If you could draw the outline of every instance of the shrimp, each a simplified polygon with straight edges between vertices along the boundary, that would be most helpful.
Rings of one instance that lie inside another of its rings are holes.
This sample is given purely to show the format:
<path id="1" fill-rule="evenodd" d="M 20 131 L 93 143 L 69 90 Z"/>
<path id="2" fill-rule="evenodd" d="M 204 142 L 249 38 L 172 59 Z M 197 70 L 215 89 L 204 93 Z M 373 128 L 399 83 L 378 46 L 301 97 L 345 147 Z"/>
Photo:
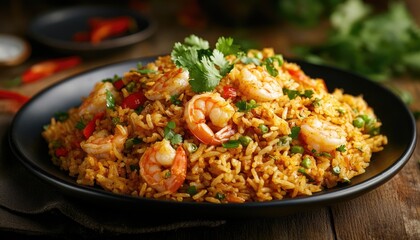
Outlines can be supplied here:
<path id="1" fill-rule="evenodd" d="M 155 100 L 168 99 L 172 96 L 182 93 L 186 89 L 189 84 L 189 72 L 180 68 L 174 68 L 174 69 L 164 74 L 157 79 L 154 84 L 150 89 L 145 92 L 145 96 L 150 100 Z"/>
<path id="2" fill-rule="evenodd" d="M 187 158 L 185 150 L 180 145 L 176 150 L 173 148 L 168 140 L 164 139 L 163 141 L 157 142 L 146 150 L 139 161 L 140 170 L 140 174 L 147 184 L 159 192 L 163 192 L 167 191 L 171 193 L 176 192 L 181 186 L 186 178 L 187 166 Z M 161 170 L 165 167 L 170 167 L 170 171 Z"/>
<path id="3" fill-rule="evenodd" d="M 238 90 L 244 95 L 251 99 L 258 101 L 271 101 L 277 99 L 283 95 L 282 85 L 281 82 L 274 77 L 270 75 L 267 71 L 260 71 L 256 68 L 249 69 L 247 68 L 242 68 L 239 73 L 236 71 L 237 76 L 236 77 L 238 85 Z"/>
<path id="4" fill-rule="evenodd" d="M 186 105 L 184 113 L 184 119 L 186 122 L 188 128 L 196 138 L 205 144 L 214 145 L 219 145 L 229 139 L 235 132 L 231 125 L 228 125 L 229 120 L 231 119 L 235 111 L 228 101 L 221 97 L 219 93 L 202 93 L 204 94 L 195 95 Z M 213 131 L 206 122 L 206 117 L 208 117 L 213 125 L 221 129 L 215 133 Z"/>
<path id="5" fill-rule="evenodd" d="M 338 126 L 324 120 L 321 120 L 314 117 L 308 117 L 303 120 L 300 133 L 303 140 L 307 144 L 311 147 L 318 152 L 329 152 L 333 151 L 338 147 L 346 144 L 346 138 L 347 134 L 343 129 Z"/>
<path id="6" fill-rule="evenodd" d="M 87 115 L 94 115 L 97 113 L 102 112 L 106 110 L 106 96 L 108 90 L 114 97 L 114 98 L 118 98 L 119 96 L 118 92 L 117 92 L 112 83 L 108 82 L 98 82 L 92 91 L 79 108 L 79 114 L 80 116 Z"/>
<path id="7" fill-rule="evenodd" d="M 92 155 L 97 158 L 110 158 L 115 156 L 119 159 L 123 158 L 122 157 L 121 153 L 124 148 L 125 141 L 127 140 L 128 134 L 126 127 L 120 125 L 116 125 L 115 131 L 114 135 L 110 135 L 107 130 L 103 130 L 96 132 L 85 141 L 80 142 L 81 147 L 84 151 L 90 155 Z"/>

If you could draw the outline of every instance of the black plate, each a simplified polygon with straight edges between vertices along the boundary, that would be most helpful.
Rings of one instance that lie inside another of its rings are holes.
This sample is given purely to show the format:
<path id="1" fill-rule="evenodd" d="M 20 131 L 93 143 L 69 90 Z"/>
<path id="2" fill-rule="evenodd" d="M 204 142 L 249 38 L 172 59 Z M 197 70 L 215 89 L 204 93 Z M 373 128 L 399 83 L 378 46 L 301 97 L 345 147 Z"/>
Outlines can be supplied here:
<path id="1" fill-rule="evenodd" d="M 41 15 L 33 20 L 28 27 L 28 35 L 36 41 L 46 46 L 61 52 L 75 54 L 84 54 L 84 55 L 100 53 L 104 53 L 130 46 L 143 40 L 151 36 L 156 29 L 156 23 L 151 19 L 146 17 L 135 11 L 129 9 L 112 6 L 78 6 L 52 11 Z M 72 41 L 73 35 L 77 32 L 88 30 L 88 18 L 97 17 L 109 18 L 118 16 L 130 16 L 136 21 L 137 29 L 135 32 L 117 37 L 108 39 L 94 45 L 88 42 L 78 42 Z"/>
<path id="2" fill-rule="evenodd" d="M 48 88 L 36 95 L 17 113 L 12 124 L 9 138 L 11 147 L 18 158 L 29 170 L 52 185 L 58 188 L 68 195 L 89 203 L 100 204 L 112 209 L 119 208 L 126 208 L 131 211 L 160 210 L 165 209 L 169 215 L 178 214 L 185 216 L 249 217 L 264 216 L 280 216 L 307 209 L 329 205 L 354 198 L 375 188 L 386 182 L 398 172 L 409 159 L 415 147 L 416 139 L 416 127 L 414 118 L 405 105 L 391 91 L 364 78 L 350 73 L 332 68 L 296 61 L 310 76 L 324 78 L 329 89 L 342 88 L 348 93 L 355 95 L 362 95 L 373 108 L 383 123 L 382 132 L 388 136 L 389 143 L 382 152 L 374 154 L 371 164 L 367 169 L 366 173 L 352 179 L 351 184 L 323 191 L 312 196 L 266 202 L 257 202 L 237 204 L 181 203 L 113 194 L 98 188 L 78 185 L 73 178 L 69 177 L 66 172 L 61 171 L 51 163 L 46 143 L 41 136 L 43 126 L 48 123 L 55 112 L 64 111 L 81 103 L 81 98 L 88 95 L 94 84 L 98 81 L 116 74 L 120 75 L 136 65 L 139 61 L 145 64 L 156 59 L 152 57 L 126 61 L 102 67 L 71 77 Z"/>

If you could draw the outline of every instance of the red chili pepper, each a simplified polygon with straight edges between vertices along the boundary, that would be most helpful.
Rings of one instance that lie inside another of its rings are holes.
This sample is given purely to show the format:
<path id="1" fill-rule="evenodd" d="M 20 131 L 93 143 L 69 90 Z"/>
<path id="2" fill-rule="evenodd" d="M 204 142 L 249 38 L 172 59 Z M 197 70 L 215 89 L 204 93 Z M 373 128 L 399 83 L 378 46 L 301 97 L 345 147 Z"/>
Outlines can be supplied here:
<path id="1" fill-rule="evenodd" d="M 77 56 L 68 57 L 48 60 L 35 64 L 25 71 L 21 77 L 21 83 L 29 83 L 34 82 L 58 72 L 64 70 L 74 67 L 81 63 L 81 58 Z"/>
<path id="2" fill-rule="evenodd" d="M 124 108 L 136 109 L 142 105 L 146 100 L 145 96 L 144 96 L 143 92 L 137 92 L 129 95 L 125 98 L 123 100 L 121 105 L 123 109 Z"/>
<path id="3" fill-rule="evenodd" d="M 2 99 L 13 100 L 23 104 L 29 100 L 29 97 L 23 95 L 17 92 L 6 90 L 0 89 L 0 99 Z"/>
<path id="4" fill-rule="evenodd" d="M 55 150 L 55 156 L 58 157 L 62 157 L 67 156 L 68 152 L 64 147 L 60 147 L 56 149 Z"/>
<path id="5" fill-rule="evenodd" d="M 223 88 L 222 97 L 226 99 L 233 98 L 235 98 L 237 96 L 237 92 L 235 88 L 230 86 L 224 86 Z"/>
<path id="6" fill-rule="evenodd" d="M 121 35 L 125 33 L 136 26 L 136 24 L 132 17 L 124 16 L 118 16 L 120 17 L 108 18 L 92 18 L 88 20 L 88 25 L 89 23 L 90 30 L 86 32 L 78 32 L 73 35 L 73 41 L 89 41 L 94 44 L 98 43 L 108 38 L 117 36 Z"/>
<path id="7" fill-rule="evenodd" d="M 92 120 L 88 122 L 83 130 L 83 134 L 85 138 L 86 139 L 87 139 L 92 135 L 95 130 L 96 126 L 96 121 L 103 118 L 105 114 L 105 112 L 100 112 L 95 115 Z"/>
<path id="8" fill-rule="evenodd" d="M 113 83 L 114 87 L 118 90 L 121 90 L 125 85 L 122 79 L 120 79 L 118 80 Z"/>

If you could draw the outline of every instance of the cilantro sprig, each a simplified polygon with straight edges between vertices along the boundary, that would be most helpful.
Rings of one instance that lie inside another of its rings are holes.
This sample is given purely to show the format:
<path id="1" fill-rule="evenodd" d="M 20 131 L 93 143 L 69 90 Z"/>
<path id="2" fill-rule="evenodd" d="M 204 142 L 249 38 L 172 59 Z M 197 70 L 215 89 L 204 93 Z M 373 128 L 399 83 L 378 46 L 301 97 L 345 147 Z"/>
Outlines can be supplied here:
<path id="1" fill-rule="evenodd" d="M 177 66 L 189 70 L 190 80 L 189 82 L 194 92 L 198 93 L 212 91 L 219 83 L 224 76 L 229 73 L 233 66 L 225 59 L 225 55 L 234 54 L 238 52 L 240 48 L 238 45 L 233 44 L 233 39 L 231 38 L 220 37 L 216 44 L 215 49 L 210 49 L 209 42 L 194 35 L 190 35 L 189 37 L 185 38 L 184 43 L 176 42 L 171 53 L 171 58 Z"/>

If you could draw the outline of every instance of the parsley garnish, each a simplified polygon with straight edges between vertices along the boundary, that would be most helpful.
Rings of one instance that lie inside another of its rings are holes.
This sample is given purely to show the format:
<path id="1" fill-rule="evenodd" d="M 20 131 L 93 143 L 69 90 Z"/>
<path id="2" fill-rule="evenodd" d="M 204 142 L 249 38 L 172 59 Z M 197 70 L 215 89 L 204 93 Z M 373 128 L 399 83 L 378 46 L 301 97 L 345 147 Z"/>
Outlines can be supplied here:
<path id="1" fill-rule="evenodd" d="M 291 134 L 289 134 L 289 138 L 290 137 L 293 139 L 297 139 L 300 131 L 301 129 L 300 127 L 296 126 L 295 126 L 291 128 Z"/>
<path id="2" fill-rule="evenodd" d="M 107 78 L 102 80 L 102 82 L 108 82 L 113 83 L 119 80 L 120 78 L 121 80 L 121 77 L 115 74 L 113 78 Z"/>
<path id="3" fill-rule="evenodd" d="M 288 96 L 290 100 L 292 100 L 299 96 L 302 97 L 311 98 L 314 93 L 314 91 L 312 90 L 304 90 L 304 92 L 300 92 L 297 90 L 293 90 L 285 88 L 283 88 L 283 93 L 287 95 Z"/>
<path id="4" fill-rule="evenodd" d="M 170 98 L 171 103 L 175 105 L 179 106 L 183 103 L 182 102 L 179 98 L 179 96 L 177 93 L 176 95 L 172 95 Z"/>
<path id="5" fill-rule="evenodd" d="M 164 129 L 164 138 L 170 141 L 172 145 L 175 145 L 181 143 L 183 140 L 182 136 L 180 134 L 176 134 L 173 130 L 175 129 L 176 125 L 176 123 L 172 121 L 171 121 L 169 122 L 168 122 Z"/>
<path id="6" fill-rule="evenodd" d="M 186 68 L 189 72 L 190 78 L 189 82 L 193 91 L 197 93 L 211 91 L 219 84 L 221 78 L 225 76 L 234 67 L 225 58 L 225 54 L 232 54 L 238 51 L 239 47 L 233 44 L 233 39 L 221 37 L 217 41 L 215 50 L 210 49 L 208 42 L 194 35 L 190 35 L 189 37 L 185 38 L 184 43 L 176 42 L 171 53 L 171 58 L 178 67 Z"/>
<path id="7" fill-rule="evenodd" d="M 247 112 L 259 106 L 256 102 L 255 100 L 250 100 L 249 102 L 245 101 L 239 101 L 235 104 L 238 109 L 239 112 Z"/>
<path id="8" fill-rule="evenodd" d="M 60 122 L 64 122 L 65 121 L 69 118 L 69 114 L 66 112 L 56 112 L 54 115 L 55 119 Z"/>
<path id="9" fill-rule="evenodd" d="M 276 56 L 266 58 L 264 61 L 264 64 L 268 72 L 271 76 L 275 77 L 278 75 L 278 71 L 274 63 L 277 62 L 281 66 L 283 63 L 283 59 L 282 55 L 274 55 Z"/>

